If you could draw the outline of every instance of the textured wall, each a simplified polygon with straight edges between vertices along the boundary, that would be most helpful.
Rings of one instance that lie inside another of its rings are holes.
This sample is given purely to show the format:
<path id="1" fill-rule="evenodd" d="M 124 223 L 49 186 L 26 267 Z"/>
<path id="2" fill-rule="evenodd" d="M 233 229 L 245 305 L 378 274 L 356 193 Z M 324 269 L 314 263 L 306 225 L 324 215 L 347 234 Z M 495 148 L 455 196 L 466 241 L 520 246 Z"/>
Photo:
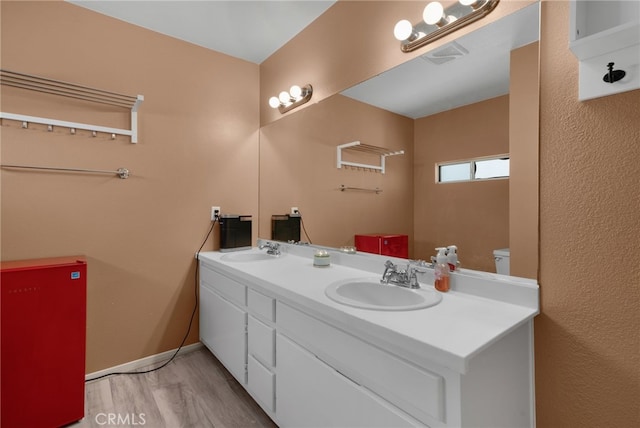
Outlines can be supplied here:
<path id="1" fill-rule="evenodd" d="M 95 138 L 82 131 L 72 137 L 67 129 L 57 128 L 51 133 L 35 125 L 24 131 L 17 122 L 3 120 L 1 153 L 3 163 L 106 169 L 128 167 L 133 175 L 124 181 L 114 176 L 2 170 L 2 260 L 83 254 L 88 258 L 87 372 L 91 372 L 178 347 L 185 334 L 194 303 L 194 256 L 210 225 L 210 205 L 222 205 L 224 212 L 239 212 L 257 215 L 258 119 L 258 66 L 118 21 L 65 2 L 2 2 L 2 68 L 44 76 L 129 94 L 146 96 L 139 113 L 140 138 L 136 146 L 123 136 L 113 141 L 103 134 Z M 126 111 L 2 86 L 2 111 L 127 128 L 130 118 Z M 187 343 L 198 341 L 197 316 Z M 205 249 L 214 248 L 210 240 Z"/>
<path id="2" fill-rule="evenodd" d="M 537 427 L 637 427 L 640 420 L 640 196 L 638 181 L 640 174 L 640 94 L 638 90 L 584 102 L 578 102 L 578 63 L 568 48 L 569 4 L 565 2 L 543 2 L 541 37 L 540 234 L 540 274 L 542 313 L 535 321 Z"/>

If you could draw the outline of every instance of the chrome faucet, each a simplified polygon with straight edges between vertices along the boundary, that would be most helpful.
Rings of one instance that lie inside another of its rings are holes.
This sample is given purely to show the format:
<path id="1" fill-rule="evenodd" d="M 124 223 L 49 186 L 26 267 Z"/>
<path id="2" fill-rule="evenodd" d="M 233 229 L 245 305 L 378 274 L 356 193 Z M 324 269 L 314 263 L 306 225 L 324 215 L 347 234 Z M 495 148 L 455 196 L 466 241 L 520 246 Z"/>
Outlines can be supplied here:
<path id="1" fill-rule="evenodd" d="M 277 256 L 280 255 L 280 244 L 275 242 L 265 242 L 259 246 L 260 251 L 261 250 L 265 248 L 267 248 L 266 254 Z"/>
<path id="2" fill-rule="evenodd" d="M 405 269 L 401 269 L 395 264 L 388 259 L 385 263 L 385 270 L 380 281 L 383 284 L 392 284 L 413 289 L 417 289 L 420 288 L 417 277 L 417 273 L 423 273 L 425 272 L 418 268 L 423 265 L 419 263 L 417 266 L 412 266 L 410 261 Z"/>

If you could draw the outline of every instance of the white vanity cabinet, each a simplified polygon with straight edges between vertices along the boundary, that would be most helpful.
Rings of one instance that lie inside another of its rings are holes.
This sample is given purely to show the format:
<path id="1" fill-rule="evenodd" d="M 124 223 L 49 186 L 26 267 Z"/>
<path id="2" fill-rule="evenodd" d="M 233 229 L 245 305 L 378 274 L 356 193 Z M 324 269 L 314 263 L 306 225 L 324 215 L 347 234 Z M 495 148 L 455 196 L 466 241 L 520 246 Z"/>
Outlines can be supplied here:
<path id="1" fill-rule="evenodd" d="M 278 302 L 277 342 L 278 354 L 278 417 L 285 426 L 406 426 L 455 427 L 533 427 L 532 328 L 530 324 L 523 325 L 475 357 L 467 373 L 461 374 L 424 359 L 420 364 L 409 362 L 391 349 L 382 349 L 342 330 L 306 314 L 288 305 Z"/>
<path id="2" fill-rule="evenodd" d="M 286 258 L 254 263 L 222 263 L 217 253 L 210 253 L 200 262 L 201 282 L 200 334 L 202 342 L 214 353 L 272 419 L 281 427 L 390 427 L 417 426 L 440 427 L 535 427 L 533 368 L 533 318 L 537 312 L 537 287 L 522 286 L 516 281 L 481 279 L 477 288 L 469 288 L 475 295 L 452 290 L 436 308 L 395 314 L 342 308 L 330 302 L 324 293 L 329 276 L 334 280 L 344 274 L 371 276 L 371 271 L 354 271 L 340 267 L 318 271 L 310 263 L 312 255 L 297 257 L 291 252 L 306 250 L 292 247 Z M 475 297 L 492 289 L 506 295 L 507 302 Z M 429 337 L 431 341 L 415 339 L 416 335 Z M 476 335 L 483 335 L 483 340 L 472 343 Z M 456 325 L 438 324 L 444 320 Z"/>
<path id="3" fill-rule="evenodd" d="M 200 262 L 200 340 L 220 361 L 243 386 L 247 381 L 247 333 L 246 286 L 209 268 L 206 264 Z"/>

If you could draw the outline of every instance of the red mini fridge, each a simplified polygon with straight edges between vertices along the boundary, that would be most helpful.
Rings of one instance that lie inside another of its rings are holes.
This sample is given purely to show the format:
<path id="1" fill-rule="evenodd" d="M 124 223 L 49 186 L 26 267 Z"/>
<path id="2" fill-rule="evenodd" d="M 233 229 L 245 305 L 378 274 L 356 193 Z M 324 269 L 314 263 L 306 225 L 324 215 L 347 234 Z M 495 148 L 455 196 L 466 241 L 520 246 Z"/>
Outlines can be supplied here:
<path id="1" fill-rule="evenodd" d="M 408 235 L 396 234 L 365 234 L 361 235 L 355 235 L 354 241 L 356 249 L 359 251 L 396 257 L 403 258 L 408 258 Z"/>
<path id="2" fill-rule="evenodd" d="M 86 333 L 86 277 L 87 265 L 84 257 L 63 257 L 57 258 L 2 262 L 0 274 L 1 297 L 0 310 L 1 333 L 0 340 L 1 355 L 0 366 L 1 402 L 0 426 L 4 428 L 23 427 L 59 427 L 84 418 L 85 343 Z"/>

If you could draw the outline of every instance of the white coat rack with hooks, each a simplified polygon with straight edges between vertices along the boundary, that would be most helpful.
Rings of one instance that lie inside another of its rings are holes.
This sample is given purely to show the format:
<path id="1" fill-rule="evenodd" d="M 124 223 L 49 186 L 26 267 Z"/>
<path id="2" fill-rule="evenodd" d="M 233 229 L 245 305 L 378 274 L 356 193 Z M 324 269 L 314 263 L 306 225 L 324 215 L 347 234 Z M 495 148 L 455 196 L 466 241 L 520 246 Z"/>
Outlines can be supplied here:
<path id="1" fill-rule="evenodd" d="M 404 155 L 404 150 L 393 151 L 386 148 L 371 145 L 363 144 L 359 141 L 349 142 L 351 143 L 342 144 L 337 146 L 337 168 L 342 168 L 343 166 L 347 166 L 357 168 L 363 168 L 369 170 L 382 172 L 380 173 L 385 174 L 385 161 L 388 156 Z M 378 165 L 374 165 L 348 161 L 343 160 L 343 151 L 347 150 L 377 155 L 380 157 L 380 161 Z"/>
<path id="2" fill-rule="evenodd" d="M 98 132 L 110 134 L 112 139 L 117 135 L 129 136 L 132 143 L 138 143 L 138 122 L 137 117 L 138 109 L 145 98 L 141 95 L 131 96 L 75 84 L 7 70 L 0 69 L 0 84 L 13 87 L 49 94 L 130 109 L 131 113 L 131 129 L 122 129 L 82 123 L 4 112 L 0 112 L 0 119 L 14 120 L 22 123 L 22 128 L 27 128 L 29 123 L 46 124 L 50 132 L 54 126 L 69 128 L 74 135 L 77 129 L 91 131 L 94 137 Z"/>

